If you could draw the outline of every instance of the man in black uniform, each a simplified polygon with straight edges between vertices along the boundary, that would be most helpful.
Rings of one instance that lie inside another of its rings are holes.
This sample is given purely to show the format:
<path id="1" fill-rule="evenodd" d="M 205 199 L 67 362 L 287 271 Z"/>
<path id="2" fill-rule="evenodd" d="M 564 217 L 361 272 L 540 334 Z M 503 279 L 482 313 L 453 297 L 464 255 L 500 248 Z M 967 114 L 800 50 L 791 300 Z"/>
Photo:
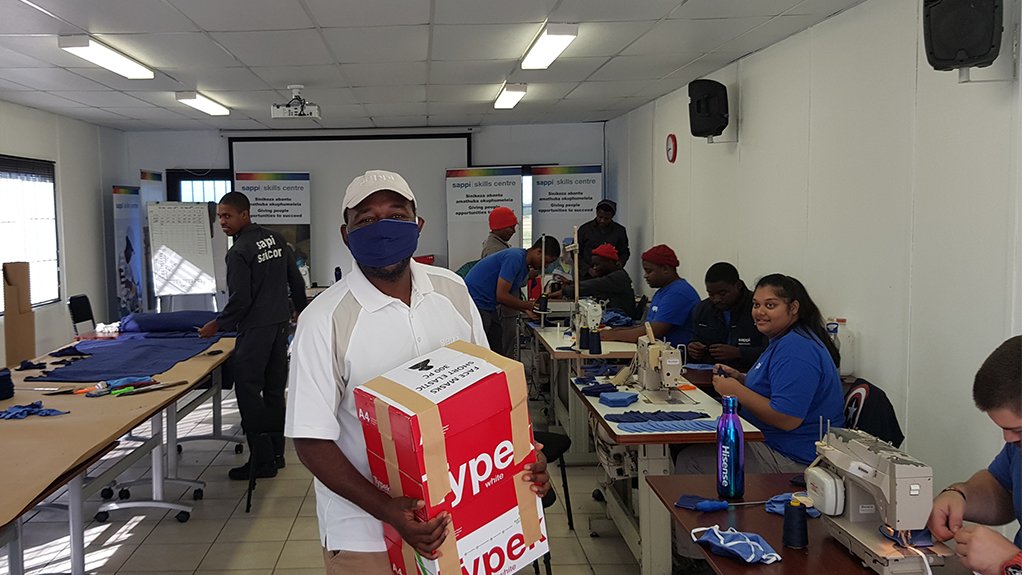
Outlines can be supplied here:
<path id="1" fill-rule="evenodd" d="M 767 339 L 757 328 L 751 314 L 752 294 L 740 278 L 737 269 L 730 263 L 720 262 L 712 265 L 706 273 L 705 284 L 708 295 L 696 308 L 693 315 L 694 336 L 688 347 L 688 360 L 692 362 L 723 363 L 744 372 L 748 371 L 754 364 L 767 345 Z"/>
<path id="2" fill-rule="evenodd" d="M 630 256 L 627 233 L 624 227 L 613 220 L 616 213 L 616 202 L 605 199 L 596 204 L 596 218 L 578 227 L 578 240 L 580 261 L 579 272 L 584 278 L 589 276 L 591 264 L 591 254 L 594 249 L 603 244 L 609 243 L 618 251 L 620 267 L 624 267 Z"/>
<path id="3" fill-rule="evenodd" d="M 295 314 L 300 313 L 306 304 L 305 287 L 292 252 L 281 235 L 250 222 L 250 200 L 241 192 L 229 192 L 219 201 L 217 212 L 222 230 L 235 240 L 226 257 L 229 301 L 217 318 L 202 326 L 199 331 L 200 337 L 211 337 L 219 330 L 239 332 L 231 365 L 235 380 L 235 392 L 244 430 L 250 430 L 255 418 L 266 417 L 271 413 L 283 423 L 287 372 L 287 347 L 288 327 L 292 314 L 288 304 L 289 291 Z M 250 452 L 249 462 L 228 472 L 231 479 L 248 480 L 249 465 L 254 465 L 257 478 L 275 477 L 278 468 L 284 466 L 284 440 L 282 434 L 269 438 L 258 438 L 251 432 L 248 437 Z"/>

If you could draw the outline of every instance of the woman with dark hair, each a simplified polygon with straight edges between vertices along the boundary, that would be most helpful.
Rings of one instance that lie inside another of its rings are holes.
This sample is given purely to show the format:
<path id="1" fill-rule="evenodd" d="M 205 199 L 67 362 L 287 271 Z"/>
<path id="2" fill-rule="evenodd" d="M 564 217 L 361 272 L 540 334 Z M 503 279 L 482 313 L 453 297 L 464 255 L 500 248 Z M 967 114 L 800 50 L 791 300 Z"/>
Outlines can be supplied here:
<path id="1" fill-rule="evenodd" d="M 844 426 L 843 397 L 838 370 L 840 359 L 839 352 L 827 334 L 820 311 L 801 282 L 790 276 L 772 274 L 759 279 L 753 296 L 752 316 L 758 330 L 770 340 L 767 348 L 746 375 L 720 363 L 717 368 L 725 373 L 713 377 L 714 388 L 720 395 L 736 395 L 742 408 L 741 416 L 763 431 L 765 444 L 774 454 L 802 466 L 809 464 L 815 457 L 815 442 L 818 438 L 820 417 L 834 427 Z M 788 467 L 788 462 L 775 458 L 781 467 Z"/>

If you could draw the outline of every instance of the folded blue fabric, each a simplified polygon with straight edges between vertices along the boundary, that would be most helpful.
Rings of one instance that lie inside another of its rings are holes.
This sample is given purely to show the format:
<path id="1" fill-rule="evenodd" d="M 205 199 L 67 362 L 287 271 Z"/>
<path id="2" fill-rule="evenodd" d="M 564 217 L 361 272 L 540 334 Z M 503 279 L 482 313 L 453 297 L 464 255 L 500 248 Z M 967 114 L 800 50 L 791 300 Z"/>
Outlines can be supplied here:
<path id="1" fill-rule="evenodd" d="M 698 371 L 711 371 L 715 368 L 714 364 L 696 363 L 687 363 L 683 366 L 687 369 Z"/>
<path id="2" fill-rule="evenodd" d="M 618 414 L 610 414 L 604 417 L 608 421 L 618 423 L 634 423 L 650 421 L 684 421 L 705 418 L 709 418 L 708 414 L 702 412 L 686 411 L 665 411 L 660 410 L 652 412 L 629 411 Z"/>
<path id="3" fill-rule="evenodd" d="M 791 501 L 794 493 L 783 493 L 770 498 L 765 505 L 766 511 L 769 513 L 773 513 L 784 516 L 784 507 Z M 821 512 L 814 507 L 806 507 L 808 517 L 817 518 L 821 516 Z"/>
<path id="4" fill-rule="evenodd" d="M 638 394 L 634 392 L 625 392 L 609 391 L 600 394 L 599 402 L 610 407 L 624 407 L 637 401 L 638 397 Z"/>
<path id="5" fill-rule="evenodd" d="M 67 414 L 68 412 L 42 407 L 42 401 L 36 401 L 31 404 L 23 405 L 16 405 L 4 410 L 0 410 L 0 420 L 4 420 L 23 419 L 31 415 L 44 416 L 53 416 Z"/>
<path id="6" fill-rule="evenodd" d="M 119 330 L 123 332 L 196 332 L 196 328 L 202 326 L 209 321 L 217 317 L 217 312 L 200 310 L 185 310 L 181 311 L 158 313 L 132 313 L 121 319 Z"/>
<path id="7" fill-rule="evenodd" d="M 769 564 L 781 560 L 781 556 L 759 535 L 755 533 L 736 531 L 733 527 L 723 532 L 718 525 L 706 528 L 696 528 L 691 531 L 691 536 L 694 541 L 704 546 L 708 546 L 713 553 L 722 556 L 739 558 L 747 563 L 760 563 Z"/>
<path id="8" fill-rule="evenodd" d="M 619 370 L 621 366 L 607 364 L 603 362 L 587 364 L 582 366 L 582 370 L 586 375 L 595 377 L 604 376 L 610 376 L 616 374 Z"/>
<path id="9" fill-rule="evenodd" d="M 581 388 L 582 393 L 587 396 L 599 397 L 605 393 L 617 391 L 617 387 L 612 384 L 591 384 Z"/>
<path id="10" fill-rule="evenodd" d="M 632 318 L 621 311 L 616 309 L 608 309 L 604 311 L 602 318 L 602 323 L 610 327 L 628 327 L 634 324 Z"/>
<path id="11" fill-rule="evenodd" d="M 623 423 L 617 424 L 622 431 L 634 433 L 659 433 L 682 432 L 695 432 L 716 431 L 716 421 L 706 420 L 693 420 L 691 421 L 653 421 L 634 423 Z"/>

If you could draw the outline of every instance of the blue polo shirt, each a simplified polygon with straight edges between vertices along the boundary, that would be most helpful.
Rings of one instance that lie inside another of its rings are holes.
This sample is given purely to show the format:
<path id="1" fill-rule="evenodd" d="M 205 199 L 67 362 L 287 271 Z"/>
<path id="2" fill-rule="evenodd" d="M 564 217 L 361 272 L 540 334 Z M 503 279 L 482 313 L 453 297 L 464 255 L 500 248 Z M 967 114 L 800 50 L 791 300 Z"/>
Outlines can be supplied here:
<path id="1" fill-rule="evenodd" d="M 472 267 L 465 279 L 470 294 L 479 310 L 484 311 L 495 311 L 497 307 L 496 291 L 498 279 L 502 278 L 510 283 L 514 292 L 520 291 L 528 276 L 528 267 L 526 261 L 526 250 L 519 248 L 510 248 L 492 254 L 482 259 Z"/>
<path id="2" fill-rule="evenodd" d="M 687 344 L 692 340 L 694 333 L 692 322 L 692 313 L 701 300 L 694 288 L 684 279 L 680 278 L 657 290 L 652 299 L 646 321 L 668 323 L 672 326 L 665 338 L 671 345 Z"/>
<path id="3" fill-rule="evenodd" d="M 1006 443 L 1001 452 L 997 455 L 988 468 L 988 470 L 1003 488 L 1011 494 L 1015 519 L 1022 522 L 1022 448 L 1018 444 Z M 1015 546 L 1022 548 L 1022 528 L 1016 534 L 1014 540 Z"/>
<path id="4" fill-rule="evenodd" d="M 843 396 L 838 370 L 825 346 L 815 336 L 797 327 L 770 341 L 766 349 L 747 374 L 745 386 L 768 399 L 770 407 L 781 413 L 802 419 L 802 424 L 794 430 L 786 431 L 771 426 L 758 419 L 748 410 L 743 410 L 741 416 L 763 431 L 765 443 L 772 449 L 800 463 L 809 464 L 816 458 L 815 443 L 819 435 L 819 417 L 829 420 L 832 427 L 844 427 Z"/>

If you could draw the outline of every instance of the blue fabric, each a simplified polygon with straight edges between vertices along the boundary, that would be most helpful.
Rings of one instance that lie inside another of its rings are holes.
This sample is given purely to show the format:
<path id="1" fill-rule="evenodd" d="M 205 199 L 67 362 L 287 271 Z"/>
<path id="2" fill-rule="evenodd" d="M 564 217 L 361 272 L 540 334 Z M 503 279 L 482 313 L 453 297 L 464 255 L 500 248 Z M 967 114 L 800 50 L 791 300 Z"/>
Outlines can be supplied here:
<path id="1" fill-rule="evenodd" d="M 631 317 L 617 310 L 609 309 L 604 311 L 602 318 L 602 323 L 610 327 L 628 327 L 634 324 Z"/>
<path id="2" fill-rule="evenodd" d="M 714 364 L 694 363 L 688 363 L 683 366 L 687 369 L 698 371 L 711 371 L 715 368 Z"/>
<path id="3" fill-rule="evenodd" d="M 705 512 L 725 510 L 729 507 L 729 503 L 725 501 L 707 498 L 694 495 L 682 495 L 675 503 L 675 507 Z"/>
<path id="4" fill-rule="evenodd" d="M 1001 451 L 989 465 L 988 470 L 1003 488 L 1008 491 L 1011 495 L 1016 520 L 1022 521 L 1022 449 L 1018 444 L 1006 443 Z M 1016 534 L 1014 540 L 1015 546 L 1022 548 L 1022 528 Z"/>
<path id="5" fill-rule="evenodd" d="M 464 280 L 478 309 L 484 311 L 495 311 L 497 306 L 496 291 L 498 279 L 503 279 L 511 284 L 513 292 L 517 292 L 524 285 L 528 275 L 528 267 L 526 261 L 526 250 L 519 248 L 510 248 L 495 253 L 480 260 L 471 270 Z"/>
<path id="6" fill-rule="evenodd" d="M 173 312 L 159 313 L 135 313 L 129 314 L 121 319 L 119 331 L 123 333 L 128 332 L 183 332 L 196 333 L 196 328 L 202 326 L 209 321 L 217 317 L 217 311 L 186 310 Z"/>
<path id="7" fill-rule="evenodd" d="M 913 547 L 932 547 L 934 544 L 932 534 L 928 529 L 909 530 L 907 542 L 904 541 L 898 536 L 902 534 L 894 531 L 882 524 L 878 529 L 879 533 L 886 538 L 894 542 L 896 545 L 903 546 L 907 545 Z"/>
<path id="8" fill-rule="evenodd" d="M 830 421 L 832 427 L 842 427 L 844 423 L 843 406 L 844 402 L 838 371 L 828 351 L 820 341 L 810 334 L 796 329 L 770 341 L 769 345 L 746 376 L 745 386 L 768 399 L 771 408 L 781 413 L 801 419 L 802 423 L 793 431 L 785 431 L 767 424 L 746 409 L 740 415 L 761 430 L 766 444 L 772 449 L 800 463 L 809 464 L 816 458 L 815 442 L 819 434 L 819 417 Z"/>
<path id="9" fill-rule="evenodd" d="M 661 288 L 653 296 L 646 321 L 668 323 L 672 326 L 664 338 L 672 345 L 688 344 L 694 336 L 694 329 L 692 317 L 693 312 L 700 301 L 698 294 L 692 286 L 684 279 L 680 278 Z"/>
<path id="10" fill-rule="evenodd" d="M 792 500 L 793 493 L 783 493 L 772 497 L 766 502 L 765 506 L 767 513 L 773 513 L 784 516 L 784 507 Z M 807 515 L 811 518 L 817 518 L 821 516 L 821 512 L 814 507 L 806 507 Z"/>
<path id="11" fill-rule="evenodd" d="M 593 384 L 582 387 L 581 391 L 584 395 L 589 396 L 598 397 L 605 393 L 616 392 L 617 387 L 612 384 Z"/>
<path id="12" fill-rule="evenodd" d="M 624 407 L 638 401 L 638 394 L 634 392 L 623 392 L 612 391 L 599 394 L 599 403 L 612 407 Z"/>
<path id="13" fill-rule="evenodd" d="M 44 416 L 55 416 L 70 413 L 65 411 L 60 411 L 55 409 L 43 408 L 41 401 L 36 401 L 31 404 L 23 405 L 16 405 L 0 411 L 0 420 L 19 419 L 23 419 L 31 415 Z"/>
<path id="14" fill-rule="evenodd" d="M 619 371 L 621 366 L 608 364 L 600 362 L 598 363 L 584 364 L 582 367 L 582 371 L 588 376 L 610 376 L 615 374 Z"/>
<path id="15" fill-rule="evenodd" d="M 691 531 L 691 535 L 694 541 L 709 548 L 714 554 L 741 559 L 747 563 L 760 563 L 769 564 L 781 560 L 781 556 L 759 535 L 755 533 L 736 531 L 733 527 L 723 532 L 718 525 L 707 528 L 696 528 Z"/>
<path id="16" fill-rule="evenodd" d="M 654 412 L 649 412 L 631 411 L 620 413 L 609 414 L 604 417 L 608 421 L 618 423 L 637 423 L 651 421 L 684 421 L 705 418 L 709 418 L 708 414 L 702 412 L 684 411 L 665 411 L 659 410 Z"/>
<path id="17" fill-rule="evenodd" d="M 92 340 L 81 342 L 76 346 L 81 350 L 92 354 L 87 358 L 76 361 L 69 365 L 55 369 L 45 375 L 27 377 L 25 381 L 92 382 L 132 376 L 148 376 L 166 371 L 177 363 L 203 352 L 218 340 L 218 336 L 206 339 L 193 338 L 181 339 L 162 339 L 158 340 L 138 339 Z"/>
<path id="18" fill-rule="evenodd" d="M 663 433 L 686 432 L 697 432 L 716 431 L 716 420 L 691 420 L 689 421 L 653 421 L 637 423 L 622 423 L 618 424 L 619 429 L 625 432 L 634 433 Z"/>
<path id="19" fill-rule="evenodd" d="M 79 345 L 73 345 L 51 352 L 49 355 L 53 357 L 80 356 L 89 355 L 89 353 L 84 351 Z"/>
<path id="20" fill-rule="evenodd" d="M 419 236 L 418 221 L 386 219 L 382 219 L 373 223 L 348 232 L 348 246 L 354 260 L 365 267 L 383 267 L 395 264 L 411 257 L 416 249 Z"/>

